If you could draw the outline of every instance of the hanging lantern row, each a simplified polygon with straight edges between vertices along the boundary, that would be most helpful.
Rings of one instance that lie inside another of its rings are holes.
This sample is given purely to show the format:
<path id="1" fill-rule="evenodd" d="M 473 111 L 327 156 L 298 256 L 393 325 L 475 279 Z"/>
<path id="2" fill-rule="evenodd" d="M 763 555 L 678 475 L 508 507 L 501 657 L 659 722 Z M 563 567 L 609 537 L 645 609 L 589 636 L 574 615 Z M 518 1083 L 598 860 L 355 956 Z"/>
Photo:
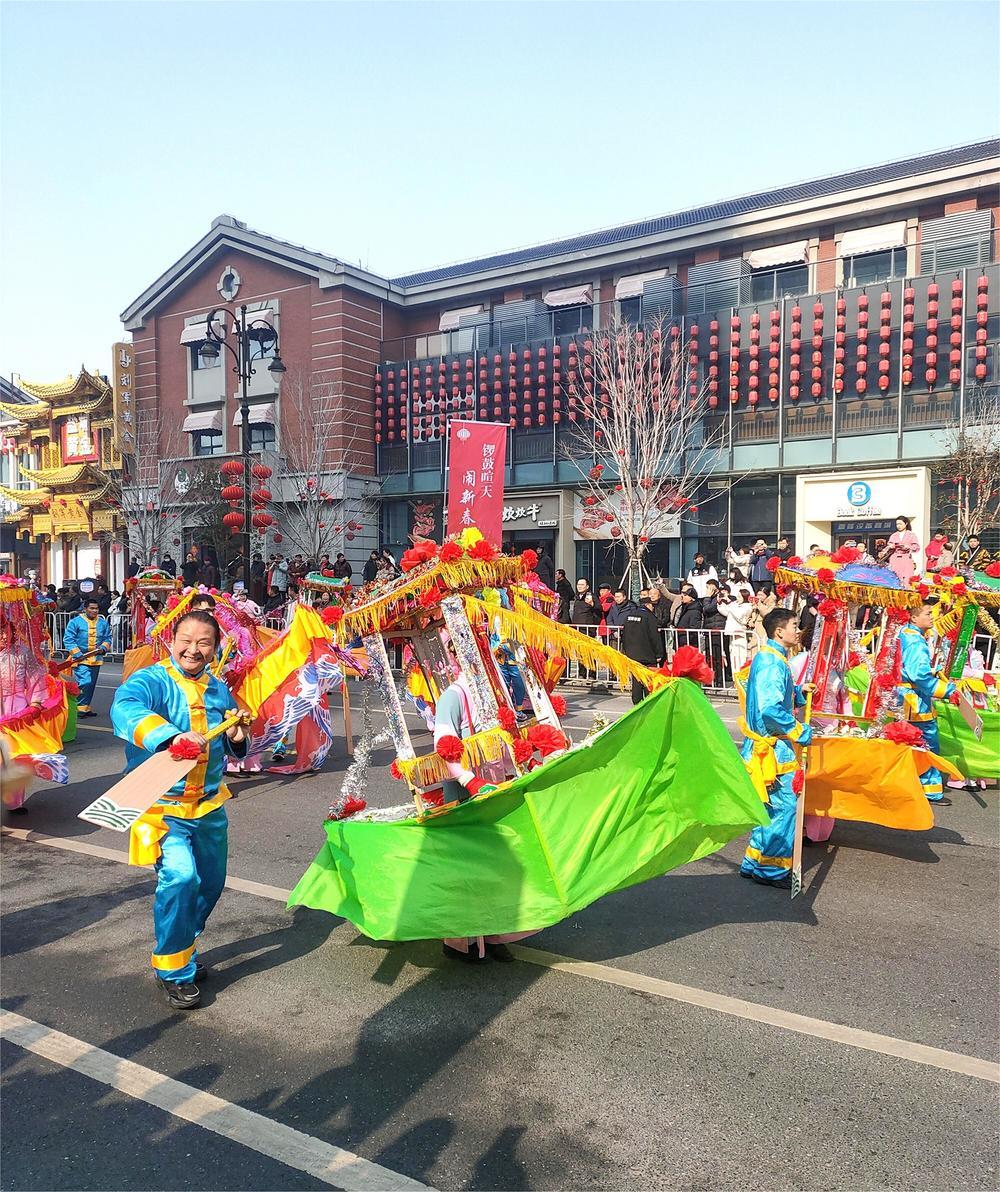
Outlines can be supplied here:
<path id="1" fill-rule="evenodd" d="M 590 420 L 596 408 L 607 410 L 611 396 L 595 380 L 592 339 L 551 344 L 377 371 L 374 383 L 376 442 L 434 441 L 442 436 L 448 414 L 455 414 L 527 428 Z M 686 343 L 679 324 L 648 332 L 657 350 L 662 339 L 669 355 L 650 352 L 651 393 L 654 409 L 659 409 L 664 370 L 669 368 L 668 397 L 676 403 L 685 380 L 689 398 L 698 398 L 703 354 L 702 327 L 695 321 L 688 327 Z M 893 295 L 887 288 L 880 293 L 876 368 L 868 365 L 876 357 L 870 325 L 870 301 L 866 293 L 858 294 L 854 386 L 856 394 L 865 396 L 874 373 L 881 393 L 890 388 Z M 814 303 L 812 332 L 807 345 L 803 333 L 803 310 L 798 304 L 790 309 L 788 396 L 793 403 L 800 399 L 808 368 L 809 392 L 816 401 L 824 397 L 824 305 Z M 743 346 L 742 316 L 730 316 L 728 387 L 730 404 L 737 405 L 744 376 L 750 406 L 758 405 L 764 389 L 760 313 L 751 314 L 747 347 Z M 929 389 L 938 384 L 940 357 L 940 288 L 934 281 L 927 288 L 925 335 L 923 339 L 923 377 Z M 916 297 L 913 287 L 904 289 L 900 330 L 900 379 L 904 388 L 911 387 L 914 378 Z M 981 383 L 988 374 L 989 281 L 985 274 L 976 281 L 975 376 Z M 960 384 L 962 361 L 963 282 L 952 281 L 948 360 L 950 384 Z M 780 394 L 782 311 L 769 311 L 766 395 L 776 405 Z M 833 355 L 833 393 L 842 394 L 846 383 L 847 299 L 836 298 Z M 709 320 L 705 374 L 709 409 L 719 407 L 721 361 L 719 320 Z M 240 461 L 231 461 L 233 478 L 243 475 Z"/>

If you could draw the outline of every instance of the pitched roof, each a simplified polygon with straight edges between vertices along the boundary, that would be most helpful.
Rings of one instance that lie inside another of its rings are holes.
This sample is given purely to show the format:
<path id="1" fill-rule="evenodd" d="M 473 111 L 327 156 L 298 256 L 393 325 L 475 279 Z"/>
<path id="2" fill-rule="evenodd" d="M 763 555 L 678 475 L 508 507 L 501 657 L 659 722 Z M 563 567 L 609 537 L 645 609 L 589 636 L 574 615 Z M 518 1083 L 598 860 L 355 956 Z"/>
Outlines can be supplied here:
<path id="1" fill-rule="evenodd" d="M 1000 139 L 991 139 L 893 162 L 735 198 L 612 228 L 392 278 L 392 284 L 402 287 L 440 282 L 482 272 L 510 267 L 565 254 L 605 248 L 631 240 L 691 228 L 701 224 L 748 214 L 791 203 L 830 196 L 845 191 L 892 182 L 914 176 L 997 157 L 1000 152 Z"/>
<path id="2" fill-rule="evenodd" d="M 99 374 L 91 374 L 82 365 L 77 375 L 70 374 L 60 381 L 51 383 L 34 383 L 22 379 L 21 383 L 22 389 L 36 401 L 43 402 L 61 398 L 93 394 L 104 395 L 110 391 L 110 387 Z"/>

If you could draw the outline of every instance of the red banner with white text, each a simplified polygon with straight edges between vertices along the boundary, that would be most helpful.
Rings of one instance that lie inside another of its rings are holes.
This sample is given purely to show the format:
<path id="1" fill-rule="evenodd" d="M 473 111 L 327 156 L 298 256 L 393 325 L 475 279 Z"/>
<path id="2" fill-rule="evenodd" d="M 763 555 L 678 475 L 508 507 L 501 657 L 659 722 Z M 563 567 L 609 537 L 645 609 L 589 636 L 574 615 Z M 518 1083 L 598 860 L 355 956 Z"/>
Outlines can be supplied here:
<path id="1" fill-rule="evenodd" d="M 501 544 L 506 442 L 506 425 L 493 423 L 452 419 L 450 423 L 447 534 L 458 533 L 469 527 L 477 527 L 485 538 L 498 548 Z"/>

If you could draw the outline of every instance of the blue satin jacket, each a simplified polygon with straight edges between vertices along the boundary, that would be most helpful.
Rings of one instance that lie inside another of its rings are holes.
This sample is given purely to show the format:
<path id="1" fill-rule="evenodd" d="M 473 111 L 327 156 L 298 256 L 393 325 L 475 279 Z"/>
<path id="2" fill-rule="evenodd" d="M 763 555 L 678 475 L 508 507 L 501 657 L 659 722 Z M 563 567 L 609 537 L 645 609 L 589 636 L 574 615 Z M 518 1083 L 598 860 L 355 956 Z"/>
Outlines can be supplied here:
<path id="1" fill-rule="evenodd" d="M 110 650 L 111 634 L 110 624 L 107 618 L 99 615 L 93 622 L 80 613 L 70 619 L 63 634 L 63 646 L 70 657 L 85 654 L 102 646 Z M 101 665 L 102 660 L 99 655 L 85 664 L 96 666 Z"/>
<path id="2" fill-rule="evenodd" d="M 768 640 L 765 646 L 757 653 L 752 662 L 746 688 L 745 724 L 750 731 L 760 737 L 775 737 L 775 755 L 779 764 L 795 760 L 795 753 L 790 742 L 806 745 L 811 739 L 812 729 L 795 719 L 794 707 L 805 705 L 805 697 L 793 681 L 787 654 L 783 647 L 773 640 Z M 747 736 L 741 752 L 744 759 L 748 759 L 753 749 L 753 740 Z"/>
<path id="3" fill-rule="evenodd" d="M 902 679 L 900 690 L 910 720 L 917 722 L 933 720 L 936 715 L 933 708 L 933 699 L 948 698 L 956 689 L 955 684 L 939 677 L 933 670 L 929 643 L 921 630 L 911 624 L 906 624 L 900 632 L 899 638 L 901 647 Z"/>

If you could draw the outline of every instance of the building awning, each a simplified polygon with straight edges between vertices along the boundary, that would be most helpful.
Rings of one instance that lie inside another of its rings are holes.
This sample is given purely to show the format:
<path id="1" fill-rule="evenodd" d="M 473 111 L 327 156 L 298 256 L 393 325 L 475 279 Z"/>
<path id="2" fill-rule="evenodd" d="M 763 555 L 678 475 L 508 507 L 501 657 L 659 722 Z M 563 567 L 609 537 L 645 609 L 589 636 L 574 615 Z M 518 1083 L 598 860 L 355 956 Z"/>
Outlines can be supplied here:
<path id="1" fill-rule="evenodd" d="M 772 247 L 755 249 L 747 253 L 745 258 L 752 269 L 759 269 L 772 268 L 784 265 L 805 263 L 807 259 L 808 240 L 802 240 Z"/>
<path id="2" fill-rule="evenodd" d="M 275 410 L 273 402 L 249 406 L 249 421 L 250 425 L 268 424 L 275 425 Z M 241 409 L 237 409 L 232 422 L 232 426 L 241 426 L 242 420 Z"/>
<path id="3" fill-rule="evenodd" d="M 550 290 L 543 295 L 543 301 L 546 306 L 553 307 L 565 307 L 592 304 L 593 298 L 592 286 L 588 284 L 556 290 Z"/>
<path id="4" fill-rule="evenodd" d="M 847 257 L 904 246 L 906 242 L 906 220 L 888 224 L 849 231 L 843 234 L 840 241 L 840 256 Z"/>
<path id="5" fill-rule="evenodd" d="M 182 429 L 186 433 L 202 431 L 209 431 L 222 432 L 222 410 L 216 410 L 189 414 L 184 421 Z"/>
<path id="6" fill-rule="evenodd" d="M 632 275 L 620 278 L 616 284 L 615 293 L 615 300 L 622 300 L 642 296 L 644 283 L 661 280 L 668 276 L 668 270 L 664 268 L 658 270 Z"/>
<path id="7" fill-rule="evenodd" d="M 253 338 L 272 338 L 267 328 L 273 331 L 274 325 L 274 314 L 270 309 L 246 310 L 246 323 L 249 336 Z M 234 319 L 234 328 L 238 322 Z"/>
<path id="8" fill-rule="evenodd" d="M 462 318 L 481 314 L 484 308 L 482 304 L 463 308 L 443 311 L 440 316 L 439 327 L 439 332 L 446 332 L 456 330 L 459 326 Z"/>
<path id="9" fill-rule="evenodd" d="M 182 329 L 179 341 L 181 345 L 189 345 L 203 342 L 207 339 L 206 320 L 207 316 L 198 319 L 185 325 Z M 225 338 L 225 326 L 221 320 L 216 319 L 213 325 L 214 332 L 221 337 Z"/>

